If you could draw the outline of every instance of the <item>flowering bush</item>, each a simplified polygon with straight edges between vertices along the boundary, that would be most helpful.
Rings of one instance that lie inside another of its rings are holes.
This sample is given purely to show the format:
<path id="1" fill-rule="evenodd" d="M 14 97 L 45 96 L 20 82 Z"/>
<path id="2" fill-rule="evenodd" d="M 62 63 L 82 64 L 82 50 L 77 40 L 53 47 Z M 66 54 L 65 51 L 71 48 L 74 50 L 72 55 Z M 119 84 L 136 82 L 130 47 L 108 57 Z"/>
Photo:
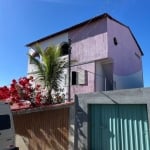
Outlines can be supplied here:
<path id="1" fill-rule="evenodd" d="M 12 82 L 9 87 L 6 86 L 0 87 L 0 100 L 3 101 L 9 102 L 10 104 L 19 103 L 17 104 L 22 105 L 24 101 L 29 102 L 30 104 L 30 106 L 37 106 L 45 104 L 47 104 L 47 99 L 48 99 L 47 95 L 45 91 L 46 90 L 42 88 L 41 85 L 37 84 L 36 86 L 32 86 L 34 85 L 34 81 L 32 76 L 30 77 L 23 77 L 18 80 L 18 81 L 14 79 L 13 78 Z M 58 103 L 62 102 L 62 98 L 65 98 L 63 97 L 62 97 L 57 94 L 57 98 L 56 95 L 53 102 Z"/>
<path id="2" fill-rule="evenodd" d="M 37 105 L 41 104 L 43 98 L 46 98 L 41 94 L 41 90 L 40 85 L 36 85 L 36 86 L 34 89 L 31 83 L 33 82 L 33 77 L 28 77 L 30 78 L 24 77 L 22 78 L 20 78 L 17 82 L 14 78 L 12 81 L 12 82 L 9 87 L 5 86 L 4 87 L 0 87 L 0 100 L 4 100 L 8 102 L 10 102 L 10 104 L 16 103 L 20 103 L 21 105 L 22 100 L 26 100 L 30 101 L 31 105 L 33 104 Z"/>
<path id="3" fill-rule="evenodd" d="M 6 99 L 10 97 L 10 95 L 9 88 L 6 86 L 2 87 L 0 87 L 0 99 Z"/>

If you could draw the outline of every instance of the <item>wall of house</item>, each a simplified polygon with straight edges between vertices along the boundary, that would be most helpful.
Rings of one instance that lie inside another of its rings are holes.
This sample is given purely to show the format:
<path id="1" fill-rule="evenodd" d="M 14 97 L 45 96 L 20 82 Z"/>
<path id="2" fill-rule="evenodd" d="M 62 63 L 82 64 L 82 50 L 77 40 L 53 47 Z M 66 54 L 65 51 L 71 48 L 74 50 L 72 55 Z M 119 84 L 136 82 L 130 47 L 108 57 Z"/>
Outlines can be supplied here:
<path id="1" fill-rule="evenodd" d="M 107 24 L 106 19 L 101 19 L 94 22 L 92 22 L 92 21 L 76 29 L 69 31 L 68 36 L 72 41 L 71 48 L 72 46 L 71 55 L 71 59 L 76 61 L 76 63 L 81 63 L 95 60 L 105 58 L 107 57 L 107 49 L 108 51 L 107 44 Z"/>
<path id="2" fill-rule="evenodd" d="M 108 24 L 107 23 L 108 35 L 108 57 L 111 57 L 113 60 L 113 68 L 114 72 L 113 75 L 114 81 L 116 84 L 116 89 L 133 88 L 143 87 L 143 79 L 142 62 L 142 58 L 141 53 L 131 33 L 128 28 L 108 18 L 107 20 Z M 115 37 L 117 41 L 117 45 L 114 44 L 114 39 Z"/>
<path id="3" fill-rule="evenodd" d="M 82 73 L 84 70 L 85 72 L 83 79 L 84 77 L 85 79 L 85 84 L 80 84 L 79 85 L 78 80 L 77 83 L 76 85 L 71 85 L 71 96 L 73 99 L 75 94 L 84 93 L 94 92 L 95 88 L 94 84 L 95 82 L 95 62 L 93 62 L 91 63 L 85 64 L 72 67 L 71 66 L 71 71 L 77 71 L 75 72 L 79 73 L 77 76 L 77 81 L 78 79 L 80 75 L 80 73 Z"/>
<path id="4" fill-rule="evenodd" d="M 72 128 L 70 129 L 71 123 L 70 120 L 73 120 L 70 117 L 70 110 L 72 105 L 65 105 L 63 106 L 56 106 L 58 107 L 53 106 L 52 108 L 50 107 L 44 110 L 44 108 L 40 108 L 40 109 L 36 108 L 29 110 L 22 110 L 13 113 L 14 123 L 16 135 L 16 146 L 20 148 L 22 150 L 48 150 L 52 149 L 61 150 L 67 150 L 69 146 L 73 145 L 72 141 L 69 140 L 69 138 L 72 134 L 68 131 L 70 130 L 70 132 L 74 129 Z"/>
<path id="5" fill-rule="evenodd" d="M 95 60 L 99 60 L 102 59 L 107 58 L 107 53 L 108 55 L 107 49 L 108 51 L 107 42 L 107 30 L 106 19 L 101 19 L 93 22 L 91 21 L 93 20 L 90 21 L 85 25 L 77 28 L 73 30 L 69 31 L 68 35 L 69 39 L 71 39 L 72 42 L 71 47 L 72 47 L 71 52 L 71 59 L 73 62 L 72 66 L 74 66 L 75 67 L 71 67 L 71 71 L 75 71 L 80 72 L 84 70 L 87 70 L 87 84 L 83 85 L 73 85 L 71 88 L 72 98 L 74 94 L 83 93 L 94 92 L 95 90 L 95 73 L 96 75 L 95 68 Z"/>
<path id="6" fill-rule="evenodd" d="M 46 49 L 48 46 L 52 45 L 53 46 L 58 45 L 63 42 L 68 42 L 68 33 L 65 33 L 58 35 L 51 38 L 45 40 L 38 43 L 42 49 Z M 34 46 L 31 47 L 34 49 Z"/>

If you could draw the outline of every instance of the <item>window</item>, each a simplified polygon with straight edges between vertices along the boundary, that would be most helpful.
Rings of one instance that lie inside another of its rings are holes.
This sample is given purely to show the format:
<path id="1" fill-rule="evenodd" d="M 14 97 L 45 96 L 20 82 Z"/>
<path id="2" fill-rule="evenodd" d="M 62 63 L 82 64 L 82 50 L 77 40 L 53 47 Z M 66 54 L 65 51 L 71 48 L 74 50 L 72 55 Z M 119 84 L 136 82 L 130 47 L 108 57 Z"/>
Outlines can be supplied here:
<path id="1" fill-rule="evenodd" d="M 0 115 L 0 130 L 10 129 L 11 128 L 10 117 L 9 115 Z"/>
<path id="2" fill-rule="evenodd" d="M 114 45 L 118 45 L 118 42 L 116 37 L 113 38 L 114 44 Z"/>
<path id="3" fill-rule="evenodd" d="M 83 70 L 79 71 L 81 72 L 72 71 L 72 85 L 83 85 L 87 84 L 87 71 Z"/>
<path id="4" fill-rule="evenodd" d="M 67 42 L 63 42 L 62 44 L 61 42 L 61 54 L 62 56 L 70 54 L 69 53 L 69 44 Z"/>
<path id="5" fill-rule="evenodd" d="M 77 85 L 77 72 L 73 71 L 72 72 L 72 85 Z"/>
<path id="6" fill-rule="evenodd" d="M 79 73 L 78 71 L 78 84 L 83 85 L 85 85 L 87 82 L 87 71 L 83 70 L 82 69 Z"/>

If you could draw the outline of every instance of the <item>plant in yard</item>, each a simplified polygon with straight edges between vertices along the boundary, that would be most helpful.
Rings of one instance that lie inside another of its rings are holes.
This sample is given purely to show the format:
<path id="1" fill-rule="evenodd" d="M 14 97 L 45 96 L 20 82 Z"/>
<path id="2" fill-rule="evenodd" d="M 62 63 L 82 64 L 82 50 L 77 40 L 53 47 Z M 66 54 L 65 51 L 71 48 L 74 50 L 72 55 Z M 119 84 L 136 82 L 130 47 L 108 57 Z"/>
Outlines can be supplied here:
<path id="1" fill-rule="evenodd" d="M 6 86 L 2 86 L 4 87 L 0 87 L 0 100 L 6 99 L 10 97 L 10 95 L 9 88 Z"/>
<path id="2" fill-rule="evenodd" d="M 44 50 L 40 47 L 37 44 L 36 49 L 36 53 L 39 55 L 40 59 L 38 59 L 32 55 L 29 54 L 30 60 L 37 66 L 38 70 L 38 71 L 34 73 L 37 75 L 38 79 L 39 80 L 43 81 L 44 87 L 46 88 L 47 92 L 47 98 L 48 96 L 47 102 L 49 103 L 53 103 L 52 92 L 56 92 L 59 91 L 60 86 L 63 76 L 62 76 L 64 69 L 66 66 L 66 60 L 61 58 L 60 59 L 61 54 L 61 50 L 60 48 L 56 46 L 52 46 L 48 47 Z"/>
<path id="3" fill-rule="evenodd" d="M 12 82 L 9 87 L 6 86 L 0 87 L 0 100 L 3 101 L 9 102 L 10 104 L 17 103 L 20 105 L 23 105 L 21 104 L 25 101 L 31 102 L 29 103 L 33 106 L 41 105 L 46 98 L 42 93 L 42 89 L 40 85 L 35 85 L 37 86 L 33 87 L 32 82 L 34 82 L 33 79 L 33 77 L 23 77 L 18 80 L 18 81 L 14 79 L 13 78 Z"/>
<path id="4" fill-rule="evenodd" d="M 52 95 L 53 103 L 61 103 L 65 102 L 65 94 L 61 92 L 61 89 L 60 89 L 56 92 L 54 92 L 56 93 Z"/>

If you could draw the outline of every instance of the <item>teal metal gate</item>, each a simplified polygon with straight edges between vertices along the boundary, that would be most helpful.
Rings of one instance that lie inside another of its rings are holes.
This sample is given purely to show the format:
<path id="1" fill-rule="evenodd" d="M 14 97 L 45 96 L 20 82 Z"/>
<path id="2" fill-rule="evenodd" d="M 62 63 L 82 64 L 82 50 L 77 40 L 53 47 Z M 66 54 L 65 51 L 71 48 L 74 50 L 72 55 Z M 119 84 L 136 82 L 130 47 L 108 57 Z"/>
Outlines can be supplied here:
<path id="1" fill-rule="evenodd" d="M 89 119 L 88 130 L 89 135 L 88 144 L 89 150 L 150 150 L 150 137 L 148 123 L 147 109 L 146 105 L 118 105 L 114 104 L 110 105 L 90 104 L 88 108 Z"/>

